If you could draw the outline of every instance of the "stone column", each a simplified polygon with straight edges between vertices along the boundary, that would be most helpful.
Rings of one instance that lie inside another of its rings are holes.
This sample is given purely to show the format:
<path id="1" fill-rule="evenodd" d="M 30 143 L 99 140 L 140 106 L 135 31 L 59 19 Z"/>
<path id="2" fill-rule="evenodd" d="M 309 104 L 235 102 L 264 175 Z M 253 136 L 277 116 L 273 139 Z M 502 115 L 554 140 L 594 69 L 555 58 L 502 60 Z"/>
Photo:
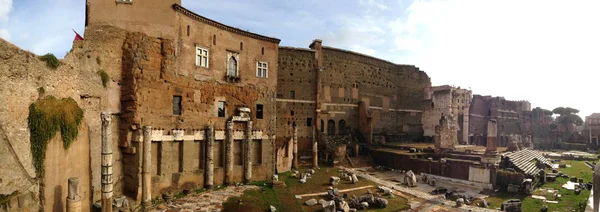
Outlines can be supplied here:
<path id="1" fill-rule="evenodd" d="M 245 176 L 245 181 L 247 182 L 251 182 L 252 178 L 252 140 L 253 142 L 252 135 L 252 121 L 248 121 L 246 126 L 245 135 L 245 142 L 244 140 L 245 148 L 245 164 L 244 168 Z"/>
<path id="2" fill-rule="evenodd" d="M 79 192 L 78 187 L 78 179 L 77 177 L 73 177 L 68 179 L 68 186 L 67 207 L 67 212 L 80 212 L 82 208 L 81 207 L 81 198 L 78 193 Z M 106 209 L 105 205 L 102 205 L 102 211 L 112 211 L 112 205 L 109 206 L 110 210 L 106 210 Z"/>
<path id="3" fill-rule="evenodd" d="M 354 146 L 354 151 L 355 157 L 358 157 L 359 155 L 359 144 L 355 143 Z"/>
<path id="4" fill-rule="evenodd" d="M 214 164 L 213 162 L 214 154 L 213 150 L 214 136 L 214 127 L 215 126 L 211 125 L 206 129 L 206 155 L 205 176 L 205 187 L 209 189 L 213 187 Z"/>
<path id="5" fill-rule="evenodd" d="M 318 163 L 318 142 L 314 142 L 313 145 L 313 168 L 319 168 Z"/>
<path id="6" fill-rule="evenodd" d="M 297 169 L 298 169 L 298 143 L 297 130 L 297 126 L 293 126 L 293 138 L 292 136 L 293 142 L 293 159 L 292 168 Z"/>
<path id="7" fill-rule="evenodd" d="M 112 157 L 112 135 L 110 126 L 111 124 L 111 115 L 106 112 L 102 112 L 101 115 L 102 126 L 101 131 L 101 193 L 102 191 L 101 200 L 102 212 L 112 212 L 113 181 L 113 171 L 112 166 L 113 162 Z M 73 182 L 77 188 L 78 181 L 76 178 Z M 69 193 L 71 193 L 71 189 L 69 186 Z M 68 181 L 71 183 L 71 180 Z"/>
<path id="8" fill-rule="evenodd" d="M 143 131 L 143 148 L 142 152 L 143 156 L 142 167 L 142 206 L 146 207 L 151 205 L 151 172 L 151 147 L 152 137 L 151 139 L 152 131 L 152 126 L 144 126 Z"/>
<path id="9" fill-rule="evenodd" d="M 497 133 L 497 124 L 496 120 L 492 120 L 494 119 L 488 121 L 487 132 L 486 152 L 486 154 L 496 154 L 497 152 L 497 145 L 496 141 Z"/>
<path id="10" fill-rule="evenodd" d="M 233 122 L 229 120 L 226 124 L 226 131 L 225 162 L 225 184 L 229 184 L 228 185 L 233 183 L 233 152 L 233 144 L 234 140 L 233 135 Z"/>
<path id="11" fill-rule="evenodd" d="M 599 212 L 600 206 L 600 163 L 599 163 L 595 166 L 593 176 L 593 211 L 595 212 Z"/>

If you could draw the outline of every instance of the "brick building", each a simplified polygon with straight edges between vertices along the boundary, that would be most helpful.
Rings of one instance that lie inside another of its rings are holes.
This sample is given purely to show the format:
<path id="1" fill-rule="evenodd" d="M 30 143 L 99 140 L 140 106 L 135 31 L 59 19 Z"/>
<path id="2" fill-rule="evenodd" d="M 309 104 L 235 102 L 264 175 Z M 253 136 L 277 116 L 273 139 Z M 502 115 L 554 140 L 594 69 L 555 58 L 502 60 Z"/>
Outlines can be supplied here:
<path id="1" fill-rule="evenodd" d="M 268 179 L 275 170 L 274 147 L 276 113 L 275 100 L 277 81 L 279 39 L 252 33 L 228 26 L 197 14 L 181 6 L 180 0 L 112 1 L 88 0 L 86 8 L 86 41 L 92 43 L 96 42 L 104 48 L 98 50 L 99 60 L 119 65 L 105 67 L 106 72 L 121 86 L 114 93 L 120 100 L 118 143 L 122 156 L 118 162 L 122 163 L 122 170 L 115 171 L 115 181 L 122 185 L 123 193 L 139 201 L 143 198 L 144 187 L 150 187 L 152 197 L 173 190 Z M 144 164 L 148 158 L 152 162 L 148 171 L 151 179 L 148 186 Z M 147 148 L 143 141 L 151 139 L 151 147 Z M 108 28 L 115 31 L 108 34 Z"/>
<path id="2" fill-rule="evenodd" d="M 480 145 L 484 145 L 487 132 L 487 124 L 490 119 L 496 119 L 497 123 L 497 142 L 498 146 L 507 146 L 510 135 L 518 135 L 522 137 L 527 137 L 532 134 L 531 125 L 531 119 L 532 115 L 531 108 L 531 104 L 527 101 L 513 101 L 507 100 L 502 97 L 493 97 L 489 96 L 473 95 L 469 111 L 469 135 L 470 143 Z"/>
<path id="3" fill-rule="evenodd" d="M 597 146 L 599 145 L 600 133 L 600 113 L 594 113 L 589 116 L 585 116 L 585 125 L 582 134 L 584 137 L 588 137 L 590 138 L 586 139 L 590 143 Z"/>
<path id="4" fill-rule="evenodd" d="M 429 139 L 430 139 L 436 135 L 435 128 L 439 123 L 440 118 L 445 115 L 453 115 L 454 117 L 452 125 L 456 126 L 457 132 L 457 138 L 459 143 L 468 143 L 469 121 L 469 110 L 471 102 L 472 91 L 447 85 L 435 86 L 430 89 L 428 97 L 430 97 L 429 101 L 424 108 L 423 117 L 423 124 L 424 136 Z"/>
<path id="5" fill-rule="evenodd" d="M 307 48 L 279 47 L 279 63 L 277 95 L 277 143 L 281 145 L 288 145 L 293 129 L 294 124 L 298 129 L 298 148 L 301 155 L 309 150 L 314 140 L 321 133 L 326 136 L 345 135 L 351 132 L 360 132 L 365 141 L 371 142 L 384 141 L 408 141 L 421 139 L 423 131 L 421 120 L 425 91 L 430 85 L 430 78 L 416 67 L 411 65 L 399 65 L 384 60 L 350 51 L 324 46 L 321 40 L 316 40 Z"/>

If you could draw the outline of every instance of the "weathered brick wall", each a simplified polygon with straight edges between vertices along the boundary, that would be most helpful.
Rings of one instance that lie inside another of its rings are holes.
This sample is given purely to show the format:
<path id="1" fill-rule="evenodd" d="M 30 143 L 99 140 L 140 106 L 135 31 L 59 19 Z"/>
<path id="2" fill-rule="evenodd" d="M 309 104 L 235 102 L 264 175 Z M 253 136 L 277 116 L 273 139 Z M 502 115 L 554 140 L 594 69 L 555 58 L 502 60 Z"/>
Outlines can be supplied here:
<path id="1" fill-rule="evenodd" d="M 469 168 L 473 163 L 473 162 L 462 160 L 448 160 L 443 163 L 438 160 L 423 159 L 427 155 L 407 154 L 399 154 L 391 152 L 378 150 L 371 150 L 371 155 L 376 164 L 399 170 L 411 170 L 416 174 L 425 173 L 447 177 L 464 180 L 469 180 Z"/>
<path id="2" fill-rule="evenodd" d="M 348 51 L 329 47 L 323 47 L 323 71 L 321 75 L 324 90 L 321 96 L 322 101 L 335 103 L 337 105 L 327 106 L 327 110 L 342 112 L 333 114 L 337 120 L 338 114 L 345 114 L 336 121 L 336 126 L 343 117 L 346 121 L 346 125 L 354 128 L 358 128 L 357 113 L 357 107 L 345 107 L 339 105 L 348 104 L 356 104 L 360 101 L 364 101 L 370 109 L 380 111 L 379 121 L 374 124 L 374 133 L 385 135 L 392 138 L 400 136 L 404 139 L 416 139 L 422 135 L 422 126 L 421 121 L 424 91 L 430 80 L 426 74 L 415 66 L 394 64 L 387 61 Z"/>
<path id="3" fill-rule="evenodd" d="M 511 134 L 528 135 L 532 134 L 531 120 L 532 116 L 530 103 L 526 101 L 513 101 L 507 100 L 501 97 L 494 97 L 477 95 L 473 95 L 472 103 L 470 108 L 469 133 L 471 135 L 485 135 L 487 130 L 487 121 L 490 117 L 496 119 L 498 124 L 497 136 L 499 139 L 499 144 L 502 144 L 502 135 L 506 136 Z"/>
<path id="4" fill-rule="evenodd" d="M 296 124 L 298 131 L 298 148 L 299 154 L 310 154 L 312 147 L 315 109 L 316 79 L 316 70 L 315 51 L 310 49 L 284 47 L 280 47 L 278 61 L 277 104 L 277 125 L 276 129 L 277 139 L 277 144 L 281 145 L 292 137 L 293 125 Z M 290 96 L 292 91 L 295 97 Z"/>
<path id="5" fill-rule="evenodd" d="M 274 158 L 273 139 L 275 135 L 275 93 L 277 81 L 277 43 L 268 42 L 249 38 L 192 20 L 188 16 L 178 15 L 180 20 L 180 35 L 178 40 L 173 40 L 148 36 L 142 33 L 129 33 L 123 44 L 123 85 L 121 138 L 125 139 L 121 146 L 128 147 L 137 147 L 138 153 L 129 154 L 124 158 L 126 190 L 130 196 L 138 197 L 141 184 L 137 174 L 140 166 L 139 143 L 131 141 L 143 126 L 152 126 L 156 129 L 185 129 L 189 131 L 203 129 L 209 125 L 214 125 L 216 130 L 224 130 L 226 121 L 236 114 L 239 107 L 249 107 L 252 112 L 253 130 L 263 131 L 263 140 L 253 142 L 258 149 L 254 151 L 260 161 L 253 165 L 253 179 L 260 180 L 267 179 L 274 170 Z M 198 143 L 165 141 L 154 147 L 153 164 L 161 168 L 154 167 L 152 195 L 156 196 L 171 189 L 179 190 L 186 186 L 203 186 L 203 160 L 186 159 L 191 155 L 202 155 L 202 140 Z M 216 161 L 214 175 L 216 185 L 224 183 L 224 144 L 217 142 L 214 149 Z M 238 53 L 238 72 L 241 79 L 239 82 L 229 82 L 226 78 L 228 52 Z M 209 68 L 195 66 L 195 46 L 201 46 L 209 51 Z M 256 61 L 268 62 L 268 78 L 256 77 Z M 243 179 L 243 165 L 235 165 L 233 169 L 233 180 L 240 183 Z M 181 97 L 181 116 L 173 113 L 173 96 Z M 225 101 L 225 117 L 218 117 L 218 101 Z M 257 104 L 263 104 L 263 118 L 259 120 L 256 116 Z M 234 146 L 234 161 L 241 158 L 242 150 Z M 234 123 L 233 130 L 244 130 L 246 125 L 242 123 Z M 190 34 L 184 33 L 190 24 Z M 217 42 L 212 42 L 215 35 Z"/>

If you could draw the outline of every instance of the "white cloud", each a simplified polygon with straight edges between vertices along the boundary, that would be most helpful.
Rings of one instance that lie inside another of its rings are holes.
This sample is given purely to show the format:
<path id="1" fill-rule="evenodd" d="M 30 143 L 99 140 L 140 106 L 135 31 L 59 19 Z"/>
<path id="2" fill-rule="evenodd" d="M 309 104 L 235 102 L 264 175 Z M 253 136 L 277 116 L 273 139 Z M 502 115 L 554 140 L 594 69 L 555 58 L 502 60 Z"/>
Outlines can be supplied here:
<path id="1" fill-rule="evenodd" d="M 8 21 L 9 19 L 9 13 L 11 12 L 12 8 L 12 0 L 0 0 L 0 21 Z"/>
<path id="2" fill-rule="evenodd" d="M 10 41 L 11 39 L 11 38 L 10 34 L 7 29 L 0 29 L 0 38 L 5 39 L 3 40 Z"/>

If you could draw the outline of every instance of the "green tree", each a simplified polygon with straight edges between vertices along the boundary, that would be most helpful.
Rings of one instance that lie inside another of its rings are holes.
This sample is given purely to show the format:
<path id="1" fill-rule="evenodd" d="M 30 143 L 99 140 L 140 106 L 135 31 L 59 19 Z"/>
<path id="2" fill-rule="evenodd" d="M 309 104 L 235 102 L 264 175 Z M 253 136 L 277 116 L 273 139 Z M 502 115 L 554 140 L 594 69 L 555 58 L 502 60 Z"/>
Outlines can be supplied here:
<path id="1" fill-rule="evenodd" d="M 569 126 L 573 124 L 577 126 L 581 126 L 583 123 L 583 119 L 576 113 L 579 113 L 579 110 L 574 108 L 568 107 L 558 107 L 551 111 L 559 116 L 556 119 L 557 123 L 562 126 L 564 126 L 566 131 L 569 131 Z"/>

